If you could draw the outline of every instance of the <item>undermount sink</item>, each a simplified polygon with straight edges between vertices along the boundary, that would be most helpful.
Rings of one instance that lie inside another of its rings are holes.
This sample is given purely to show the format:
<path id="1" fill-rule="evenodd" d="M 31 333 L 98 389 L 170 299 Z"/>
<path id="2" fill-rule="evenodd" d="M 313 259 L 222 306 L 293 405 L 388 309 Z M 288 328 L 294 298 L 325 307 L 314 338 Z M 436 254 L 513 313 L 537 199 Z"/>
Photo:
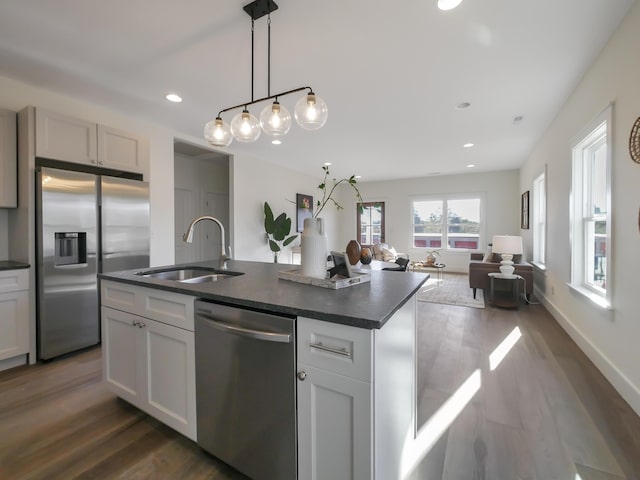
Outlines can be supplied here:
<path id="1" fill-rule="evenodd" d="M 227 278 L 243 275 L 243 272 L 228 271 L 205 267 L 193 266 L 183 267 L 167 268 L 156 270 L 150 270 L 138 272 L 135 274 L 143 277 L 175 281 L 185 283 L 204 283 L 213 282 Z"/>

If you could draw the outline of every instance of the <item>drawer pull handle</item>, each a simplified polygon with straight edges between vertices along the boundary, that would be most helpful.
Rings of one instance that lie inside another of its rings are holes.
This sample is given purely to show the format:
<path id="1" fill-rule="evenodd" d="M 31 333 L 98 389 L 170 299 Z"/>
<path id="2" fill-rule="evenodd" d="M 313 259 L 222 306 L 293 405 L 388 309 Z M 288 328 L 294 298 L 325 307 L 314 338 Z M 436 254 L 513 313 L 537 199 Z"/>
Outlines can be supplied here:
<path id="1" fill-rule="evenodd" d="M 310 347 L 330 353 L 339 355 L 347 358 L 351 358 L 351 352 L 350 352 L 343 348 L 337 348 L 329 347 L 324 345 L 320 342 L 316 343 L 310 343 Z"/>

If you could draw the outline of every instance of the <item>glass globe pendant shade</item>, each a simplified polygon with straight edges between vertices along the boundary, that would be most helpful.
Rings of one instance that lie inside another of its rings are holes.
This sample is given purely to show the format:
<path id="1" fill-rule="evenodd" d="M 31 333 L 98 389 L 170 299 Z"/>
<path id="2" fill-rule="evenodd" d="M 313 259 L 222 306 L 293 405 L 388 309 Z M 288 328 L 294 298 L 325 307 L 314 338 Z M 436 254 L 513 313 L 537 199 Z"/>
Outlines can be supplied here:
<path id="1" fill-rule="evenodd" d="M 256 141 L 259 137 L 261 132 L 260 125 L 258 119 L 247 110 L 246 109 L 232 119 L 230 126 L 233 137 L 240 142 L 249 143 Z"/>
<path id="2" fill-rule="evenodd" d="M 287 134 L 291 126 L 291 116 L 288 110 L 284 107 L 276 100 L 273 104 L 268 106 L 263 109 L 260 115 L 260 125 L 266 134 L 277 137 Z"/>
<path id="3" fill-rule="evenodd" d="M 320 128 L 326 123 L 328 116 L 328 111 L 326 103 L 312 92 L 309 93 L 309 94 L 299 99 L 295 106 L 294 113 L 296 121 L 301 127 L 307 130 L 316 130 Z"/>
<path id="4" fill-rule="evenodd" d="M 204 128 L 204 137 L 211 145 L 219 147 L 226 147 L 231 144 L 233 138 L 231 133 L 230 126 L 219 117 L 216 117 L 215 119 L 207 123 Z"/>

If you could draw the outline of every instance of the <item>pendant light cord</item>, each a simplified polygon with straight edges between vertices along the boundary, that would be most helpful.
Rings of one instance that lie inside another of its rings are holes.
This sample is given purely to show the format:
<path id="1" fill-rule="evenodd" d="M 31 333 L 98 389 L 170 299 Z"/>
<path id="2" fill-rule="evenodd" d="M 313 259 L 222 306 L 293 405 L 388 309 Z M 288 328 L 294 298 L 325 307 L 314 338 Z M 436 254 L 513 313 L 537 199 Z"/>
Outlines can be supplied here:
<path id="1" fill-rule="evenodd" d="M 251 100 L 253 103 L 254 99 L 254 20 L 252 17 L 251 24 Z"/>
<path id="2" fill-rule="evenodd" d="M 267 21 L 268 29 L 268 96 L 271 96 L 270 89 L 270 65 L 271 61 L 270 57 L 271 37 L 271 21 L 270 14 L 269 12 Z"/>

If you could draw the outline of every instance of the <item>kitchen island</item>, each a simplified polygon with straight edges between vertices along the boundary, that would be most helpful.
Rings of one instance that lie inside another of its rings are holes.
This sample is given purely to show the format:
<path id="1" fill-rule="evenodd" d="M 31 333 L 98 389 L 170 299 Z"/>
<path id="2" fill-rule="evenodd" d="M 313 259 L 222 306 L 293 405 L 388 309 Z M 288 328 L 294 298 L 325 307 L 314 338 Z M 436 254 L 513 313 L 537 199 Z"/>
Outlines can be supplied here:
<path id="1" fill-rule="evenodd" d="M 118 395 L 197 442 L 194 336 L 194 299 L 201 299 L 234 307 L 292 317 L 296 324 L 296 373 L 290 380 L 297 393 L 297 469 L 299 479 L 349 478 L 364 479 L 402 479 L 402 458 L 415 436 L 415 295 L 428 275 L 400 272 L 371 271 L 371 281 L 336 291 L 277 278 L 279 270 L 292 269 L 292 265 L 228 261 L 227 269 L 243 274 L 208 283 L 187 283 L 144 276 L 133 270 L 101 275 L 102 332 L 104 377 L 106 384 Z M 203 262 L 189 266 L 218 267 L 217 263 Z"/>

